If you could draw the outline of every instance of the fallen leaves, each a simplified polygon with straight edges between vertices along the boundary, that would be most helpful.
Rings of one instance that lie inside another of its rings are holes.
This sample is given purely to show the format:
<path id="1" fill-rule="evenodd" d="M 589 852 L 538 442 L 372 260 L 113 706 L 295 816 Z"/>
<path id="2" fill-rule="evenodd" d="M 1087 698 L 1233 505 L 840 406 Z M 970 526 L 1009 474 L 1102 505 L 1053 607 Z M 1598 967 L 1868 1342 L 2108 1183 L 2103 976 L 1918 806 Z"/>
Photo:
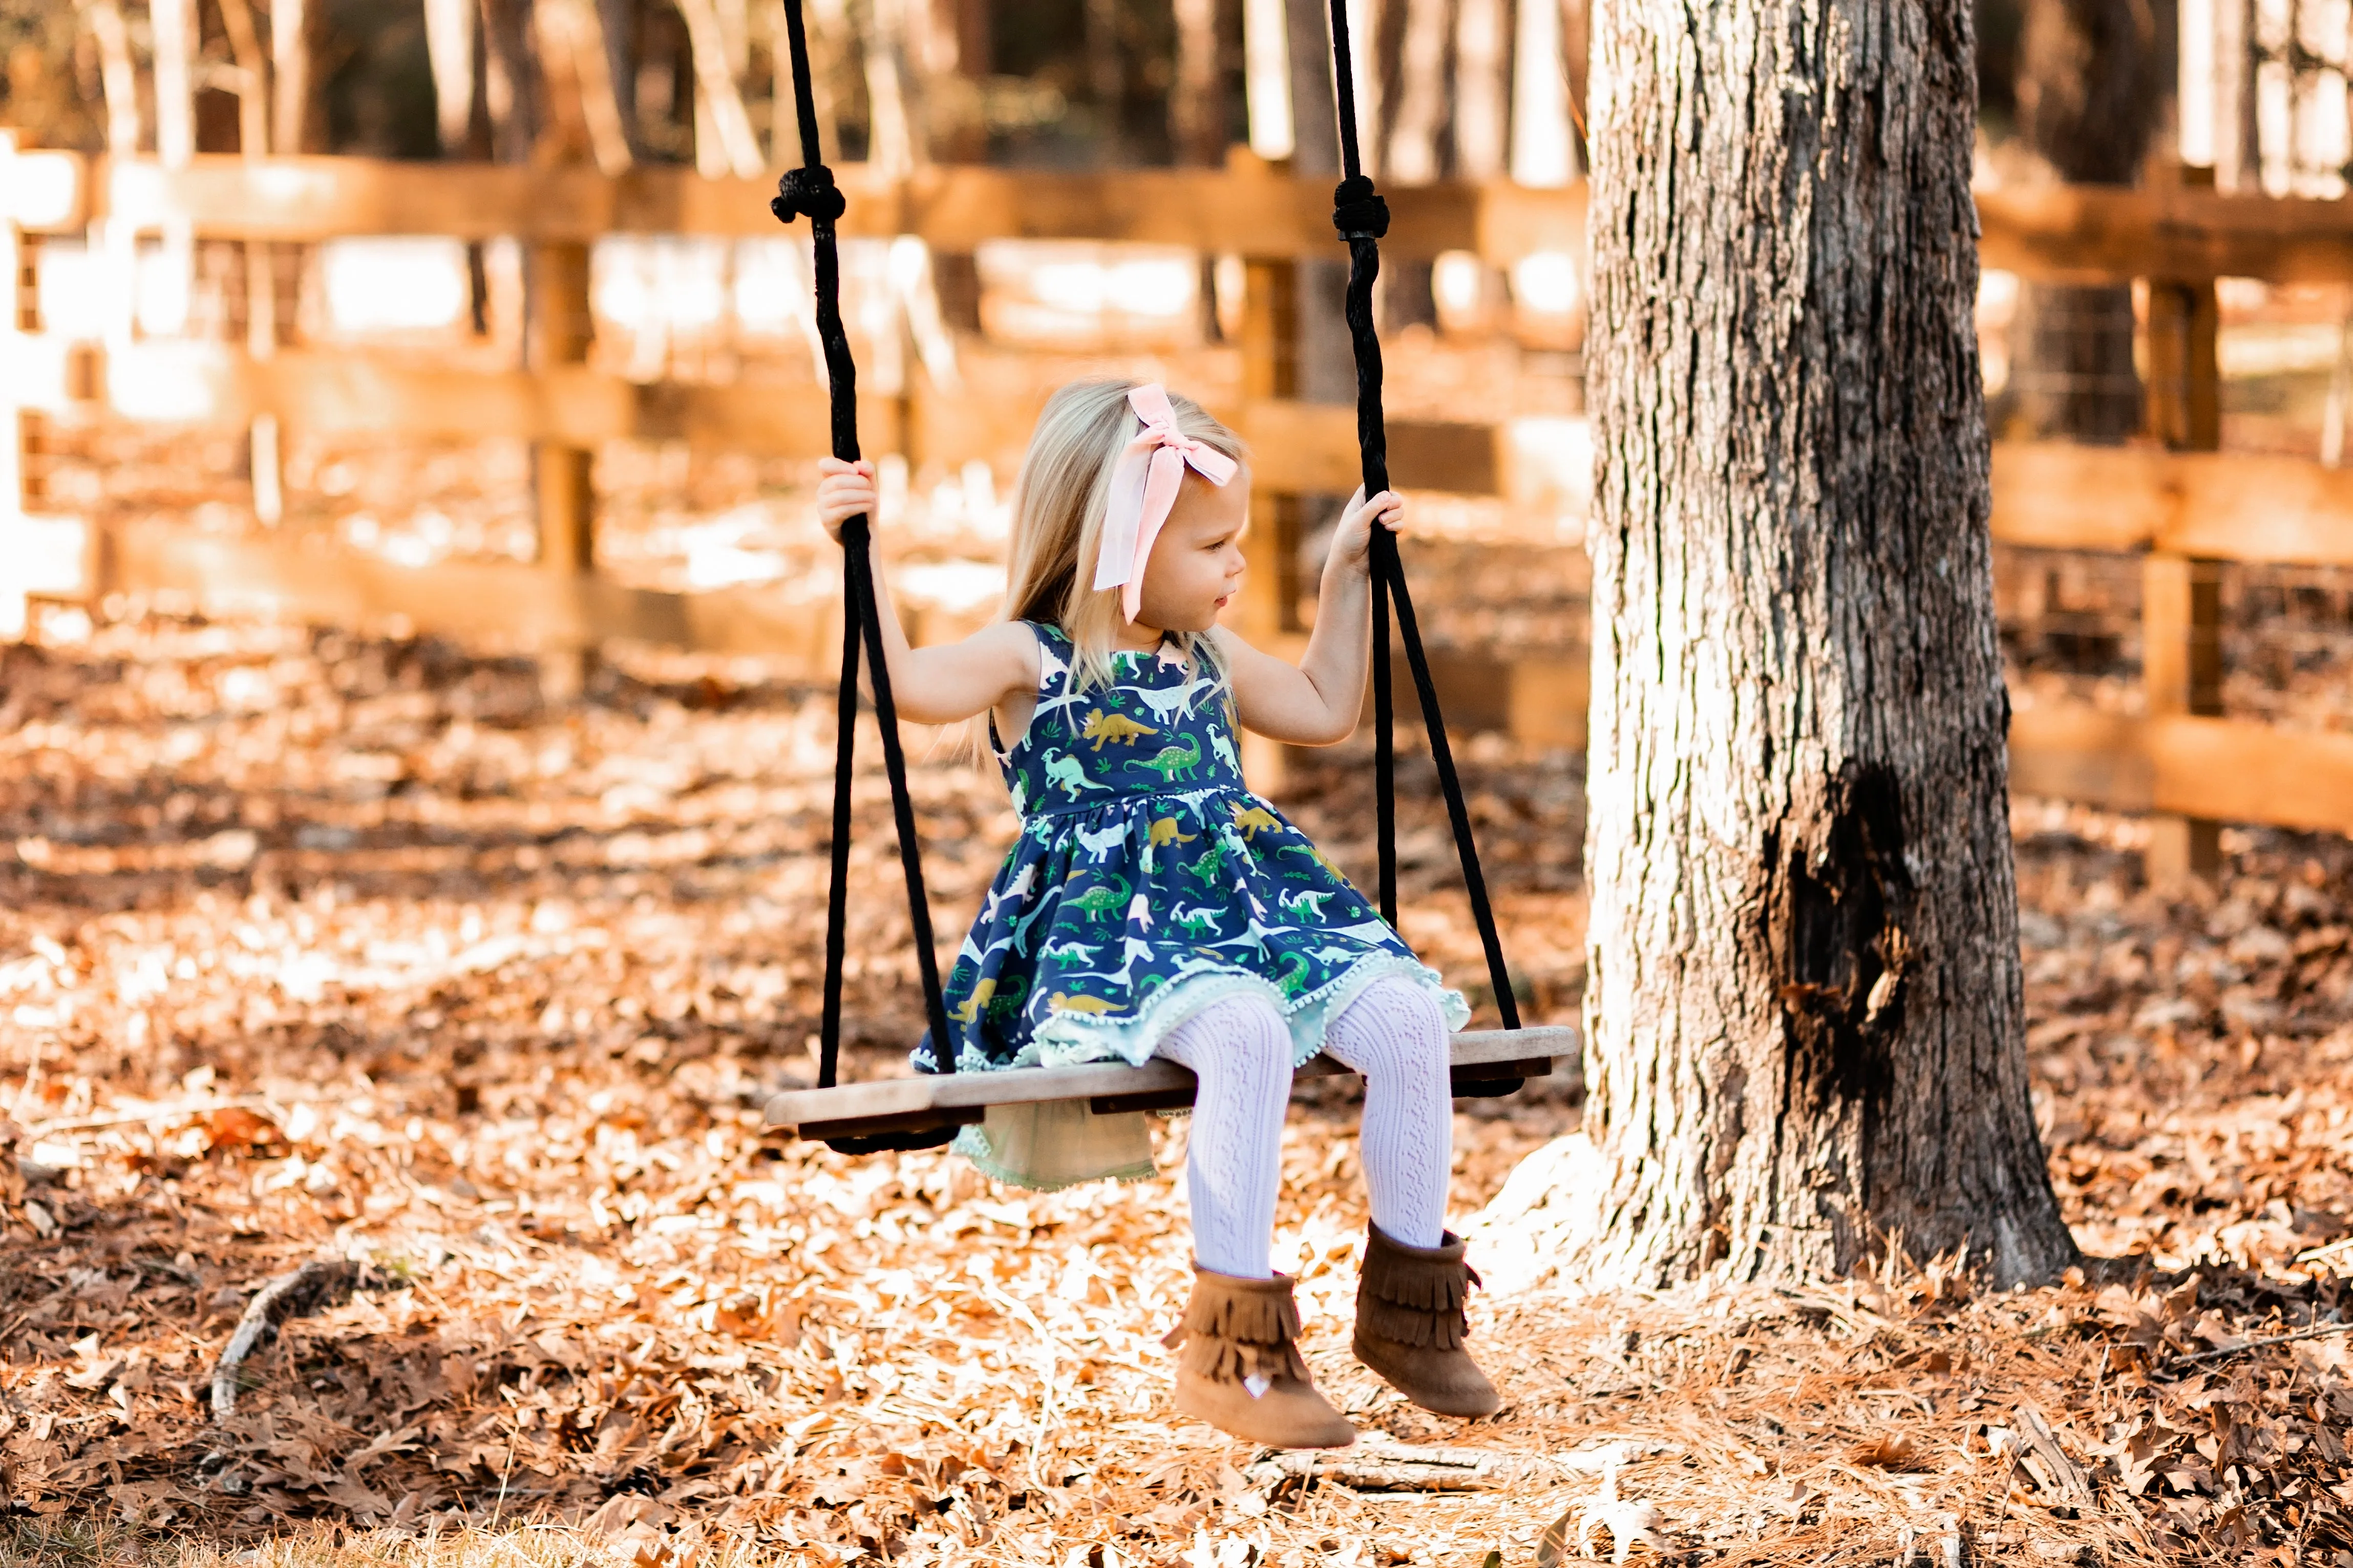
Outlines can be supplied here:
<path id="1" fill-rule="evenodd" d="M 2300 841 L 2266 841 L 2227 890 L 2152 899 L 2085 833 L 2023 851 L 2039 1103 L 2071 1221 L 2103 1264 L 2033 1293 L 1981 1293 L 1966 1260 L 1903 1255 L 1858 1279 L 1594 1300 L 1482 1294 L 1472 1342 L 1513 1399 L 1504 1415 L 1469 1428 L 1415 1412 L 1353 1363 L 1345 1341 L 1364 1211 L 1352 1102 L 1313 1095 L 1286 1129 L 1282 1255 L 1297 1266 L 1317 1379 L 1367 1433 L 1349 1472 L 1249 1453 L 1170 1415 L 1158 1334 L 1181 1297 L 1187 1255 L 1173 1181 L 1186 1124 L 1162 1124 L 1153 1182 L 1038 1195 L 997 1191 L 938 1153 L 850 1161 L 759 1136 L 761 1095 L 809 1068 L 830 742 L 826 698 L 709 662 L 615 660 L 575 706 L 543 705 L 527 667 L 431 646 L 164 622 L 79 652 L 6 652 L 19 771 L 0 776 L 0 840 L 45 846 L 0 865 L 0 1012 L 13 1069 L 40 1059 L 0 1173 L 14 1269 L 0 1280 L 0 1455 L 19 1509 L 241 1541 L 310 1524 L 440 1533 L 562 1523 L 610 1560 L 661 1568 L 741 1548 L 790 1560 L 1169 1568 L 1193 1552 L 1277 1568 L 1613 1557 L 1736 1563 L 2010 1561 L 2341 1551 L 2353 1401 L 2339 1245 L 2353 1210 L 2348 868 Z M 1558 766 L 1474 744 L 1465 759 L 1498 827 L 1506 941 L 1554 1017 L 1573 1016 L 1582 968 L 1572 781 Z M 896 1071 L 915 1022 L 885 799 L 861 789 L 849 1000 L 853 1072 Z M 1011 823 L 994 784 L 935 758 L 916 779 L 943 930 L 978 898 Z M 1546 1086 L 1460 1121 L 1457 1212 L 1491 1198 L 1522 1156 L 1574 1126 L 1575 1106 Z M 232 1366 L 233 1416 L 211 1418 L 210 1378 L 261 1288 L 318 1258 L 366 1264 Z M 1411 934 L 1457 979 L 1482 966 L 1442 854 L 1409 867 Z M 1303 764 L 1292 791 L 1309 826 L 1363 867 L 1363 769 L 1347 755 Z M 230 710 L 206 695 L 260 668 L 279 700 Z M 1445 848 L 1440 814 L 1409 788 L 1406 826 Z M 246 832 L 251 857 L 186 849 Z"/>
<path id="2" fill-rule="evenodd" d="M 247 1154 L 285 1148 L 285 1136 L 269 1118 L 242 1106 L 227 1106 L 210 1111 L 204 1122 L 206 1151 Z"/>
<path id="3" fill-rule="evenodd" d="M 1851 1464 L 1893 1471 L 1917 1471 L 1928 1468 L 1919 1445 L 1909 1433 L 1895 1433 L 1872 1437 L 1849 1448 L 1845 1457 Z"/>
<path id="4" fill-rule="evenodd" d="M 1658 1531 L 1663 1519 L 1660 1510 L 1651 1501 L 1620 1497 L 1618 1468 L 1614 1464 L 1604 1469 L 1600 1493 L 1578 1510 L 1577 1537 L 1580 1553 L 1585 1553 L 1597 1532 L 1609 1538 L 1612 1562 L 1622 1564 L 1638 1546 L 1657 1549 L 1660 1542 Z"/>

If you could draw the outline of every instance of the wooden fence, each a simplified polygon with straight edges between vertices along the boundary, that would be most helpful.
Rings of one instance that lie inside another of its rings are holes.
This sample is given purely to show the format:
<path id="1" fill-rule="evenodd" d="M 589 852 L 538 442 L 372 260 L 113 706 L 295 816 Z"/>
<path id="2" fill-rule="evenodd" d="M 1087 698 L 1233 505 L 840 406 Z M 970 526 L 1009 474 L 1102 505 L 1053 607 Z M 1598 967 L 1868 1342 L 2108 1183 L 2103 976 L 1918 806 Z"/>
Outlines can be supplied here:
<path id="1" fill-rule="evenodd" d="M 371 353 L 290 351 L 256 356 L 227 344 L 111 336 L 103 343 L 67 343 L 45 332 L 21 301 L 0 338 L 0 519 L 22 513 L 14 426 L 23 414 L 111 406 L 119 413 L 228 426 L 266 416 L 311 430 L 528 438 L 539 444 L 542 563 L 404 568 L 355 552 L 142 526 L 94 529 L 72 592 L 178 589 L 338 623 L 394 615 L 419 627 L 564 648 L 611 638 L 825 660 L 830 642 L 804 609 L 755 588 L 682 595 L 621 587 L 593 574 L 585 448 L 611 437 L 648 437 L 776 455 L 818 455 L 827 437 L 821 392 L 631 383 L 586 365 L 586 245 L 608 233 L 774 236 L 766 184 L 650 167 L 611 178 L 592 171 L 319 158 L 203 157 L 169 173 L 152 160 L 0 151 L 0 260 L 17 274 L 23 236 L 93 233 L 118 247 L 143 231 L 275 243 L 392 234 L 521 240 L 542 268 L 531 307 L 548 350 L 525 372 L 456 371 Z M 2073 705 L 2022 709 L 2012 722 L 2012 779 L 2021 791 L 2161 814 L 2155 858 L 2192 867 L 2211 860 L 2215 820 L 2353 832 L 2353 741 L 2220 719 L 2213 567 L 2221 561 L 2353 566 L 2353 474 L 2296 460 L 2220 453 L 2214 279 L 2353 282 L 2353 204 L 2227 196 L 2192 188 L 2131 192 L 2059 188 L 1979 195 L 1984 264 L 2045 279 L 2149 279 L 2153 419 L 2178 449 L 1997 444 L 1993 462 L 1995 535 L 2014 545 L 2139 553 L 2145 562 L 2146 716 L 2124 717 Z M 1356 473 L 1352 410 L 1296 400 L 1289 268 L 1334 255 L 1327 185 L 1246 165 L 1222 170 L 1066 174 L 936 166 L 892 180 L 857 165 L 842 169 L 851 236 L 913 235 L 949 255 L 1002 237 L 1151 241 L 1246 258 L 1242 399 L 1224 412 L 1250 441 L 1271 514 L 1250 617 L 1259 636 L 1283 637 L 1291 606 L 1274 591 L 1287 536 L 1285 496 L 1352 489 Z M 1541 251 L 1584 252 L 1584 193 L 1446 184 L 1392 191 L 1388 254 L 1405 258 L 1467 249 L 1499 266 Z M 1035 409 L 935 398 L 913 377 L 904 395 L 868 399 L 860 421 L 870 449 L 950 462 L 1017 444 Z M 1466 720 L 1557 743 L 1582 743 L 1587 671 L 1574 661 L 1455 670 Z M 1513 483 L 1506 433 L 1483 424 L 1393 421 L 1392 469 L 1400 486 L 1474 495 L 1508 494 Z M 142 394 L 164 382 L 178 389 L 168 411 Z"/>

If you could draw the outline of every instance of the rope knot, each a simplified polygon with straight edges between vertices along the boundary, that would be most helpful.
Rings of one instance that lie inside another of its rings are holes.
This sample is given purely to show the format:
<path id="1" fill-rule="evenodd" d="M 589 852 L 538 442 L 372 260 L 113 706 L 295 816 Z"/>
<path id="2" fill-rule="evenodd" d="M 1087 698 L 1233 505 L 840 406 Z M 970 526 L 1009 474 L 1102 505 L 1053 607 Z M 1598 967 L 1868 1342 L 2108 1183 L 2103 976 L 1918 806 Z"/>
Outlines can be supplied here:
<path id="1" fill-rule="evenodd" d="M 1335 189 L 1333 219 L 1336 230 L 1344 239 L 1365 237 L 1378 239 L 1387 234 L 1390 216 L 1385 200 L 1377 192 L 1372 179 L 1360 174 L 1343 180 Z"/>
<path id="2" fill-rule="evenodd" d="M 822 163 L 787 170 L 779 181 L 778 195 L 770 204 L 772 212 L 780 223 L 790 224 L 798 216 L 806 216 L 812 219 L 839 220 L 846 210 L 846 200 L 835 184 L 832 170 Z"/>

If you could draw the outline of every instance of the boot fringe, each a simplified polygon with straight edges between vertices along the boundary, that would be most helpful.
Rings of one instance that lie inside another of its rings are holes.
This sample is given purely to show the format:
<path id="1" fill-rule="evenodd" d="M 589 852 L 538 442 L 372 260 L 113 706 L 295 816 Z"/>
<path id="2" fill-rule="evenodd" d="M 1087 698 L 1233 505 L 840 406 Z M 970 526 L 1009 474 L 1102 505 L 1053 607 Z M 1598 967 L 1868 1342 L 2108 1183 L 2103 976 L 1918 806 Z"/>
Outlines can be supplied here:
<path id="1" fill-rule="evenodd" d="M 1359 1298 L 1357 1319 L 1359 1328 L 1380 1339 L 1413 1348 L 1460 1349 L 1467 1340 L 1467 1319 L 1459 1309 L 1450 1314 L 1398 1305 L 1372 1295 Z"/>
<path id="2" fill-rule="evenodd" d="M 1289 1342 L 1262 1343 L 1204 1337 L 1188 1341 L 1179 1353 L 1180 1369 L 1216 1383 L 1241 1384 L 1255 1376 L 1271 1382 L 1286 1375 L 1303 1382 L 1312 1382 L 1312 1373 L 1295 1345 Z"/>
<path id="3" fill-rule="evenodd" d="M 1376 1266 L 1369 1256 L 1361 1288 L 1376 1299 L 1401 1309 L 1426 1311 L 1460 1312 L 1468 1304 L 1470 1282 L 1462 1265 L 1426 1265 L 1417 1260 L 1409 1260 L 1401 1269 L 1393 1263 L 1386 1268 Z"/>
<path id="4" fill-rule="evenodd" d="M 1187 1302 L 1178 1323 L 1162 1342 L 1172 1349 L 1191 1336 L 1271 1343 L 1294 1339 L 1301 1333 L 1301 1321 L 1286 1279 L 1284 1289 L 1245 1292 L 1230 1289 L 1212 1294 L 1197 1290 Z"/>
<path id="5" fill-rule="evenodd" d="M 1460 1348 L 1467 1335 L 1466 1301 L 1478 1278 L 1464 1260 L 1461 1238 L 1448 1231 L 1438 1248 L 1408 1248 L 1375 1228 L 1368 1242 L 1358 1293 L 1359 1323 L 1379 1337 L 1416 1347 Z"/>
<path id="6" fill-rule="evenodd" d="M 1186 1372 L 1218 1383 L 1239 1384 L 1255 1376 L 1272 1380 L 1284 1375 L 1312 1383 L 1311 1372 L 1295 1344 L 1303 1330 L 1289 1279 L 1279 1275 L 1270 1281 L 1226 1281 L 1226 1289 L 1210 1292 L 1197 1287 L 1176 1325 L 1161 1339 L 1165 1347 L 1180 1350 L 1179 1365 Z"/>

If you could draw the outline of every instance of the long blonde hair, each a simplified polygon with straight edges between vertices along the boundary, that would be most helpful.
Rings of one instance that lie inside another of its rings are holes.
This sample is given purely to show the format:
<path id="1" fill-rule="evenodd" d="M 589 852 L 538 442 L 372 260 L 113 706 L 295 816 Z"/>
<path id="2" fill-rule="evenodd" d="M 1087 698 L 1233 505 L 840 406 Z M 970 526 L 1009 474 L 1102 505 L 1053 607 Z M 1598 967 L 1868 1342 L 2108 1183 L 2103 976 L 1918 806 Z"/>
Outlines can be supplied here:
<path id="1" fill-rule="evenodd" d="M 1057 626 L 1074 646 L 1073 690 L 1111 681 L 1110 656 L 1123 618 L 1118 590 L 1092 588 L 1113 472 L 1136 425 L 1126 396 L 1138 382 L 1097 379 L 1067 384 L 1052 395 L 1040 415 L 1016 483 L 1004 618 Z M 1171 392 L 1169 401 L 1180 433 L 1240 462 L 1246 455 L 1241 439 L 1191 399 Z M 1177 634 L 1187 653 L 1206 639 Z"/>

